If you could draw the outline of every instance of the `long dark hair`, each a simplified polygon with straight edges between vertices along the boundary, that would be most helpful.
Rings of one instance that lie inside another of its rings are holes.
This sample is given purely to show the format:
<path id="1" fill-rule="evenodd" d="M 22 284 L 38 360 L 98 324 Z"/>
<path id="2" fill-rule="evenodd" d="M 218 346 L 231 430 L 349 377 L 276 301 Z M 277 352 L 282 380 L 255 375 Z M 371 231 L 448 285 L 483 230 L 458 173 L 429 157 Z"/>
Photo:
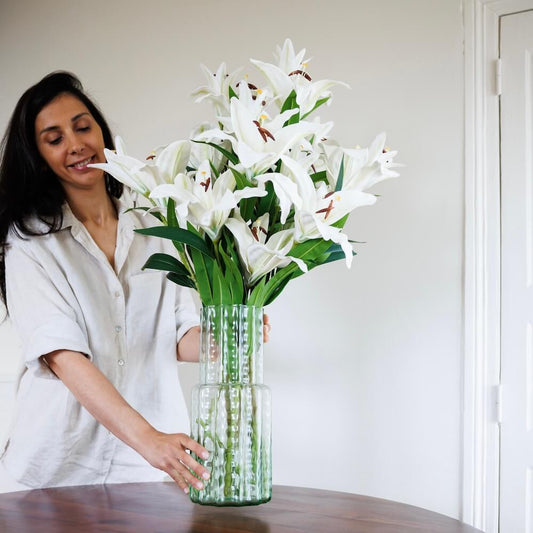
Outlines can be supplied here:
<path id="1" fill-rule="evenodd" d="M 27 90 L 18 101 L 1 144 L 0 150 L 0 291 L 2 299 L 6 302 L 5 269 L 5 252 L 8 233 L 12 227 L 20 236 L 28 236 L 51 233 L 59 230 L 62 224 L 62 207 L 65 200 L 65 193 L 58 179 L 45 162 L 38 150 L 35 137 L 35 120 L 40 111 L 61 94 L 71 94 L 83 103 L 101 128 L 106 149 L 114 149 L 113 138 L 109 127 L 98 107 L 87 96 L 79 79 L 71 73 L 59 71 L 48 75 Z M 123 185 L 112 177 L 106 174 L 105 178 L 107 193 L 119 199 L 123 190 Z M 35 219 L 42 221 L 49 228 L 43 233 L 37 232 L 31 222 Z"/>

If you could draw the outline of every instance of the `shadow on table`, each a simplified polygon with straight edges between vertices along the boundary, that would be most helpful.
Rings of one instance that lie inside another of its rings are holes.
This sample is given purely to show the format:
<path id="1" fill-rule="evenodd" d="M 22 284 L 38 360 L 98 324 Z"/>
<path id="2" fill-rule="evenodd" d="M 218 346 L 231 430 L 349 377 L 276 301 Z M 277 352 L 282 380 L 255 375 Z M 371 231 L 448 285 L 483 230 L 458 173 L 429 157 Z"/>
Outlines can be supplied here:
<path id="1" fill-rule="evenodd" d="M 191 514 L 191 522 L 188 533 L 234 533 L 237 531 L 240 533 L 270 533 L 270 526 L 257 517 L 251 515 L 247 510 L 254 508 L 234 507 L 207 507 L 199 505 L 195 505 Z"/>

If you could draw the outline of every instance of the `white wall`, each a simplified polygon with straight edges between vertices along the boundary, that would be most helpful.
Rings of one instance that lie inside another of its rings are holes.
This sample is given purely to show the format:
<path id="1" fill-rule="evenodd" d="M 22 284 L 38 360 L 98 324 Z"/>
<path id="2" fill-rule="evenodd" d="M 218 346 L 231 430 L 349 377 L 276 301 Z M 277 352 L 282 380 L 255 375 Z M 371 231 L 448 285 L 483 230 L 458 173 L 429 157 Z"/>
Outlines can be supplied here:
<path id="1" fill-rule="evenodd" d="M 132 153 L 140 157 L 154 146 L 187 136 L 194 124 L 211 116 L 209 106 L 191 104 L 188 93 L 203 82 L 198 63 L 214 68 L 224 59 L 232 69 L 246 63 L 249 57 L 269 60 L 274 47 L 289 35 L 297 47 L 307 47 L 313 77 L 346 80 L 353 89 L 337 89 L 332 106 L 320 115 L 335 120 L 334 134 L 344 145 L 368 145 L 377 132 L 388 131 L 388 145 L 400 151 L 398 159 L 406 165 L 400 179 L 383 183 L 375 190 L 382 195 L 377 205 L 354 214 L 347 228 L 351 238 L 363 242 L 350 272 L 341 263 L 320 268 L 293 282 L 268 311 L 275 330 L 266 350 L 266 379 L 274 395 L 274 482 L 353 492 L 401 501 L 459 518 L 461 498 L 462 280 L 463 180 L 463 32 L 460 0 L 271 0 L 267 2 L 142 0 L 9 0 L 0 7 L 0 126 L 3 130 L 21 92 L 53 69 L 68 69 L 78 74 L 104 111 L 114 129 L 124 137 Z M 19 348 L 8 323 L 0 327 L 0 375 L 15 371 Z"/>

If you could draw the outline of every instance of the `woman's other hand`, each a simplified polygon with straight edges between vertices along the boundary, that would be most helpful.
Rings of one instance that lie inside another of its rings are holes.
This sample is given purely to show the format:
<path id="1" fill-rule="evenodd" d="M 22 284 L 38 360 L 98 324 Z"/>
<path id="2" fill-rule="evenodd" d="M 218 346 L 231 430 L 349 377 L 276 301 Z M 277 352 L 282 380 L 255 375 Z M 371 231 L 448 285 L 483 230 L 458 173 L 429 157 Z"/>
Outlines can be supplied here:
<path id="1" fill-rule="evenodd" d="M 271 330 L 271 325 L 269 321 L 269 318 L 267 314 L 263 314 L 263 340 L 265 343 L 269 341 L 269 338 Z"/>

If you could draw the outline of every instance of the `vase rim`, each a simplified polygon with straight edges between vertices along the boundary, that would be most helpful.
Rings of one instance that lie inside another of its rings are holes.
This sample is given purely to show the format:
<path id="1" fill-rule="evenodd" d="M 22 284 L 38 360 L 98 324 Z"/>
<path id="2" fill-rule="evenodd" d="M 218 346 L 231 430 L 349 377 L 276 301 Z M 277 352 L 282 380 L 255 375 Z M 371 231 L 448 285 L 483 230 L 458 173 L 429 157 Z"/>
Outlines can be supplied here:
<path id="1" fill-rule="evenodd" d="M 206 305 L 202 304 L 201 307 L 209 309 L 210 308 L 245 308 L 262 309 L 263 306 L 252 305 L 244 304 L 222 304 Z"/>

